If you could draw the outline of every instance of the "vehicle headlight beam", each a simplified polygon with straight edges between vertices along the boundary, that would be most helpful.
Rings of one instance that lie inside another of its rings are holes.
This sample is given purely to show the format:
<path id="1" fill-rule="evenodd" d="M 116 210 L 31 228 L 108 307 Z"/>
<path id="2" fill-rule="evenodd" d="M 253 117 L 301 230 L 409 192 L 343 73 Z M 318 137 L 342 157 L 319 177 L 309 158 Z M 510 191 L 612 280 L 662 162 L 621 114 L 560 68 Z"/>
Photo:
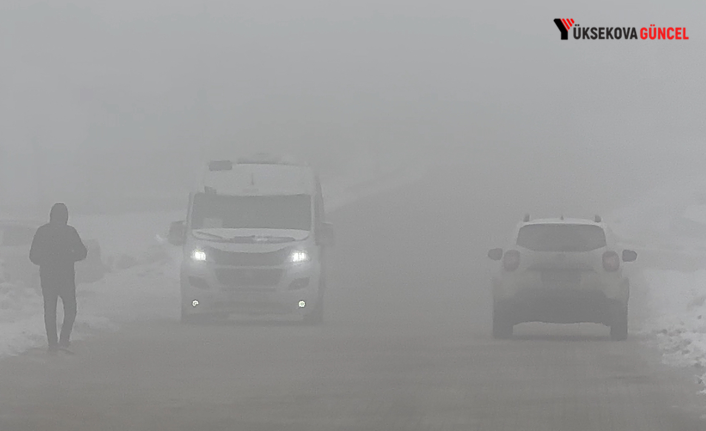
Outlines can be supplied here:
<path id="1" fill-rule="evenodd" d="M 308 262 L 312 259 L 311 258 L 308 252 L 304 250 L 295 250 L 290 254 L 289 258 L 289 262 L 292 263 L 301 263 Z"/>
<path id="2" fill-rule="evenodd" d="M 207 257 L 206 252 L 200 249 L 196 249 L 192 251 L 191 256 L 192 260 L 199 262 L 201 262 L 206 261 Z"/>

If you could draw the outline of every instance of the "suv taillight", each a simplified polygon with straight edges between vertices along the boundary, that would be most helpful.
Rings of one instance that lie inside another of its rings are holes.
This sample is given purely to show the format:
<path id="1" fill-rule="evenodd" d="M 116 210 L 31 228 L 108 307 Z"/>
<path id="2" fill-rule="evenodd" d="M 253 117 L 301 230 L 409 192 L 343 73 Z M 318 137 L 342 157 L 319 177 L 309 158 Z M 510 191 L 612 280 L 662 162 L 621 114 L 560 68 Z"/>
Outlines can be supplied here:
<path id="1" fill-rule="evenodd" d="M 620 264 L 620 259 L 618 254 L 614 251 L 607 251 L 602 255 L 603 268 L 607 271 L 618 271 Z"/>
<path id="2" fill-rule="evenodd" d="M 503 268 L 508 271 L 512 271 L 516 270 L 519 266 L 520 262 L 520 255 L 519 251 L 515 250 L 508 250 L 503 257 Z"/>

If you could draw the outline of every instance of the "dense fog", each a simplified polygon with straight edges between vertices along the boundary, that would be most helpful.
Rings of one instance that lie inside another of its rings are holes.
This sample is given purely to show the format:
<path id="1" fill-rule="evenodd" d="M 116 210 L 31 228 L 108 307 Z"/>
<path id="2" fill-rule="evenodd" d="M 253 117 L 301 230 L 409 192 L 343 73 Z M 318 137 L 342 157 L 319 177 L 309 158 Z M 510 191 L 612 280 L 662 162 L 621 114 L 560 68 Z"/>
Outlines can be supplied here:
<path id="1" fill-rule="evenodd" d="M 700 169 L 703 159 L 700 144 L 705 128 L 699 107 L 706 91 L 701 72 L 704 66 L 701 20 L 705 13 L 703 2 L 653 2 L 636 8 L 631 3 L 597 2 L 569 8 L 561 2 L 503 4 L 455 1 L 259 2 L 199 1 L 4 1 L 0 7 L 2 179 L 3 210 L 21 209 L 62 199 L 85 212 L 100 212 L 108 200 L 133 199 L 137 208 L 150 198 L 179 195 L 194 181 L 190 173 L 206 158 L 264 150 L 284 151 L 310 161 L 322 170 L 335 169 L 360 154 L 397 154 L 401 157 L 445 157 L 468 162 L 471 169 L 492 168 L 479 177 L 511 198 L 516 194 L 554 195 L 561 206 L 582 205 L 591 213 L 668 178 Z M 689 41 L 562 41 L 551 19 L 564 14 L 587 26 L 631 26 L 668 25 L 688 27 Z"/>
<path id="2" fill-rule="evenodd" d="M 706 162 L 704 0 L 646 1 L 298 0 L 0 0 L 0 430 L 396 430 L 427 429 L 655 431 L 705 429 L 706 361 Z M 684 28 L 689 40 L 575 40 L 574 31 L 591 27 L 649 28 Z M 290 155 L 315 167 L 222 161 L 261 152 Z M 556 18 L 576 21 L 568 40 L 561 40 Z"/>

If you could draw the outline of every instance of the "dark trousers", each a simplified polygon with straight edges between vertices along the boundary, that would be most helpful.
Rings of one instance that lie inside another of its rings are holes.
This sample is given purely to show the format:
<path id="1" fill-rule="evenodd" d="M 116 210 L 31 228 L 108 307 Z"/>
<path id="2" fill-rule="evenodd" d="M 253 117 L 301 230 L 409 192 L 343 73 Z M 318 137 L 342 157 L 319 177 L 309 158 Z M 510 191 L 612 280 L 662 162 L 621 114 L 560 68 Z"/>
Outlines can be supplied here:
<path id="1" fill-rule="evenodd" d="M 68 346 L 73 325 L 76 317 L 77 311 L 76 290 L 74 286 L 64 286 L 60 288 L 43 288 L 42 290 L 44 301 L 44 310 L 45 324 L 49 347 L 55 347 L 58 345 Z M 64 319 L 61 330 L 60 338 L 57 341 L 57 306 L 59 297 L 61 297 L 64 311 Z"/>

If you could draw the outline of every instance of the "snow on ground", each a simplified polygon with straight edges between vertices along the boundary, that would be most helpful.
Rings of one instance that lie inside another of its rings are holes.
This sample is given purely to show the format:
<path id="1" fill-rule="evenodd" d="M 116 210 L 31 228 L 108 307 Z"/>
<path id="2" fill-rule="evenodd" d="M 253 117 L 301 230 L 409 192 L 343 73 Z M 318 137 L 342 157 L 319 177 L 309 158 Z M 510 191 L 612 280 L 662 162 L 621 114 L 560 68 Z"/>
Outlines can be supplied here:
<path id="1" fill-rule="evenodd" d="M 688 273 L 676 271 L 645 269 L 644 275 L 649 287 L 648 303 L 650 316 L 642 325 L 641 333 L 649 335 L 649 343 L 661 349 L 665 363 L 676 366 L 693 368 L 697 375 L 700 383 L 706 384 L 706 269 Z"/>
<path id="2" fill-rule="evenodd" d="M 123 322 L 159 318 L 178 318 L 180 301 L 177 281 L 181 250 L 165 243 L 162 237 L 171 221 L 184 219 L 185 210 L 179 211 L 93 216 L 73 215 L 70 221 L 84 237 L 97 239 L 101 245 L 103 257 L 111 270 L 104 279 L 92 284 L 78 286 L 78 314 L 72 339 L 83 339 L 98 330 L 116 329 Z M 331 212 L 366 196 L 373 195 L 414 181 L 425 175 L 424 165 L 401 161 L 381 163 L 370 158 L 355 161 L 348 170 L 339 175 L 322 178 L 327 211 Z M 0 271 L 0 357 L 18 354 L 30 348 L 46 345 L 41 292 L 22 286 L 6 282 Z M 62 319 L 61 306 L 59 306 L 59 325 Z"/>
<path id="3" fill-rule="evenodd" d="M 41 298 L 34 293 L 6 281 L 1 269 L 4 262 L 0 261 L 0 325 L 2 329 L 3 338 L 0 347 L 0 356 L 20 351 L 37 341 L 32 339 L 37 332 L 35 325 L 43 325 L 40 320 L 33 319 L 37 322 L 27 321 L 27 315 L 34 315 L 36 310 L 41 308 Z"/>
<path id="4" fill-rule="evenodd" d="M 641 271 L 633 290 L 645 289 L 643 317 L 633 331 L 645 335 L 648 343 L 662 350 L 664 362 L 671 365 L 693 369 L 699 381 L 706 385 L 706 208 L 706 177 L 686 179 L 667 184 L 646 194 L 631 204 L 617 211 L 608 219 L 622 239 L 625 246 L 636 249 L 639 254 L 638 260 Z"/>
<path id="5" fill-rule="evenodd" d="M 45 331 L 42 317 L 43 309 L 43 301 L 40 293 L 34 290 L 4 281 L 3 273 L 0 273 L 0 332 L 2 336 L 0 340 L 0 357 L 20 353 L 32 347 L 45 343 Z M 107 318 L 89 313 L 78 317 L 76 322 L 75 339 L 82 339 L 92 330 L 112 327 Z"/>

